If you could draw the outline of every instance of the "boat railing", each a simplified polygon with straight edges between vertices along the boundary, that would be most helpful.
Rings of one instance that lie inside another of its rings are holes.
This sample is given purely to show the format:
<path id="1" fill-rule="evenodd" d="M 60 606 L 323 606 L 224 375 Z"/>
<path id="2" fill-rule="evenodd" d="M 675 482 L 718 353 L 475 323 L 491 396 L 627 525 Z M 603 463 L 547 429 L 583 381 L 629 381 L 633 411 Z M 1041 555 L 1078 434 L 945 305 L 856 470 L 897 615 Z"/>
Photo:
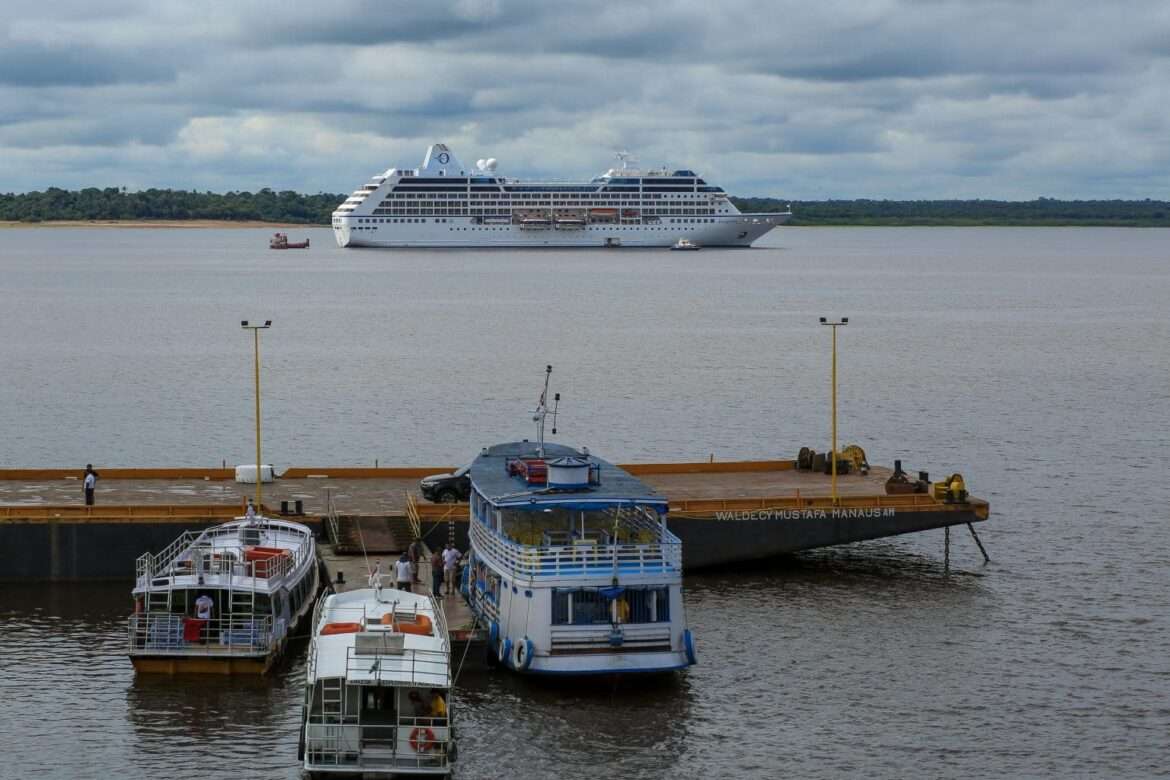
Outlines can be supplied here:
<path id="1" fill-rule="evenodd" d="M 149 579 L 159 572 L 165 571 L 185 549 L 191 546 L 198 537 L 199 533 L 190 531 L 186 531 L 157 554 L 144 553 L 136 559 L 136 576 L 138 580 Z"/>
<path id="2" fill-rule="evenodd" d="M 131 654 L 189 654 L 202 652 L 213 655 L 254 654 L 268 651 L 273 640 L 273 618 L 267 615 L 237 614 L 226 617 L 206 619 L 195 618 L 173 613 L 140 613 L 130 616 L 128 628 L 129 649 Z"/>
<path id="3" fill-rule="evenodd" d="M 187 531 L 157 554 L 144 553 L 136 561 L 136 576 L 139 587 L 169 584 L 164 582 L 155 582 L 156 579 L 195 575 L 250 579 L 255 585 L 257 580 L 277 581 L 298 570 L 307 559 L 315 557 L 312 533 L 304 533 L 295 547 L 284 549 L 282 553 L 258 560 L 239 560 L 231 549 L 215 545 L 215 540 L 224 536 L 238 537 L 240 525 L 210 528 L 198 533 Z M 256 519 L 252 528 L 276 534 L 294 534 L 288 528 Z"/>
<path id="4" fill-rule="evenodd" d="M 495 532 L 482 523 L 474 521 L 471 525 L 471 538 L 478 552 L 491 558 L 517 576 L 539 578 L 606 574 L 615 570 L 628 574 L 660 574 L 682 572 L 682 542 L 668 532 L 663 532 L 657 541 L 647 543 L 614 541 L 607 543 L 601 539 L 575 539 L 566 544 L 542 545 L 522 545 Z"/>
<path id="5" fill-rule="evenodd" d="M 364 721 L 349 717 L 332 717 L 325 715 L 309 719 L 305 727 L 305 757 L 308 766 L 314 769 L 327 768 L 355 771 L 366 769 L 373 771 L 422 772 L 447 774 L 450 768 L 453 734 L 447 718 L 401 716 L 384 722 Z"/>
<path id="6" fill-rule="evenodd" d="M 446 650 L 430 650 L 418 648 L 405 648 L 400 652 L 358 653 L 356 647 L 351 645 L 346 648 L 346 679 L 360 678 L 363 683 L 382 684 L 401 684 L 407 681 L 428 687 L 449 688 L 451 683 L 450 672 L 450 653 Z M 433 684 L 427 680 L 444 680 L 441 684 Z"/>

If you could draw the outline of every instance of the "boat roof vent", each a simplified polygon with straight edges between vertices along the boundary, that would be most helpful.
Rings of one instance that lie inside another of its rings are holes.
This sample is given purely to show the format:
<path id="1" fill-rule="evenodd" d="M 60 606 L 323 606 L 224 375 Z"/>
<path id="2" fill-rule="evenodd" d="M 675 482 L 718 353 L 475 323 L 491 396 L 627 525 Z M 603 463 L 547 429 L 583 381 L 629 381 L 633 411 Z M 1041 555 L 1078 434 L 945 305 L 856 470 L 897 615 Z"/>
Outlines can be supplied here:
<path id="1" fill-rule="evenodd" d="M 590 462 L 583 458 L 565 456 L 548 461 L 548 472 L 547 483 L 549 488 L 556 489 L 574 489 L 586 487 L 590 484 Z"/>
<path id="2" fill-rule="evenodd" d="M 354 654 L 361 656 L 394 655 L 402 655 L 404 651 L 404 634 L 387 632 L 360 632 L 355 634 L 355 643 Z"/>

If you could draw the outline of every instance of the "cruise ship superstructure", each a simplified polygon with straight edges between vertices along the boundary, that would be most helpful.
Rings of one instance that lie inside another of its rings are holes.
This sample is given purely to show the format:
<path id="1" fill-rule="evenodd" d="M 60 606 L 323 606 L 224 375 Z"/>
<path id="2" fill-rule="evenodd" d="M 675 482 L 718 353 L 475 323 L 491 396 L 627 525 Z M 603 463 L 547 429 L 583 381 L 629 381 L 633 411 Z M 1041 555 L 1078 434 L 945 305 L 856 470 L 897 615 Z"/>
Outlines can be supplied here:
<path id="1" fill-rule="evenodd" d="M 431 144 L 419 169 L 389 169 L 353 193 L 332 215 L 333 232 L 340 247 L 670 247 L 683 238 L 705 247 L 747 247 L 773 228 L 787 221 L 791 213 L 741 213 L 721 188 L 710 184 L 690 170 L 641 170 L 630 166 L 629 155 L 619 155 L 623 165 L 587 182 L 520 181 L 498 174 L 495 159 L 478 160 L 474 166 L 464 165 L 444 143 Z"/>

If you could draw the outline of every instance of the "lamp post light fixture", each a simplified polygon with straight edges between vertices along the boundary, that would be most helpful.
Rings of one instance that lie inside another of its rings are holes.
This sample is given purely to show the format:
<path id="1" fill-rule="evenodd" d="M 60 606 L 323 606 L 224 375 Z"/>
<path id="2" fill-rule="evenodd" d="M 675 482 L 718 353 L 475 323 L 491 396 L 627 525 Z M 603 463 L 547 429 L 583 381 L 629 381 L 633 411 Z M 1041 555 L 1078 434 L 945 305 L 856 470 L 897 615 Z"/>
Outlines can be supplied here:
<path id="1" fill-rule="evenodd" d="M 831 413 L 832 419 L 832 437 L 830 457 L 831 463 L 831 492 L 832 502 L 835 507 L 838 503 L 837 486 L 837 328 L 848 324 L 848 318 L 844 317 L 836 321 L 829 321 L 826 317 L 819 318 L 820 324 L 832 327 L 832 361 L 831 384 L 832 409 Z"/>
<path id="2" fill-rule="evenodd" d="M 262 482 L 261 449 L 261 418 L 260 383 L 259 330 L 271 328 L 272 320 L 267 320 L 262 324 L 253 324 L 246 320 L 241 320 L 241 327 L 246 330 L 252 330 L 254 337 L 254 361 L 255 395 L 256 457 L 255 461 L 256 479 L 255 504 L 257 514 L 262 512 Z"/>

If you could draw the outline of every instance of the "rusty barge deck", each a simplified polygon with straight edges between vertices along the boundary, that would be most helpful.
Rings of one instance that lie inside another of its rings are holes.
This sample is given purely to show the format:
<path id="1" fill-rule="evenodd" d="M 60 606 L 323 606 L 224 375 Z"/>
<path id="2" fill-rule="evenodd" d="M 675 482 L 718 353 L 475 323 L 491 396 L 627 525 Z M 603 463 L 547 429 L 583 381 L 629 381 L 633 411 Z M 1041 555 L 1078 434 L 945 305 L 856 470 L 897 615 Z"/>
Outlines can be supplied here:
<path id="1" fill-rule="evenodd" d="M 868 475 L 839 474 L 837 501 L 832 500 L 829 475 L 796 469 L 793 460 L 640 464 L 621 466 L 665 495 L 670 501 L 670 525 L 684 542 L 684 564 L 690 568 L 727 564 L 814 548 L 978 522 L 988 518 L 988 502 L 973 497 L 960 503 L 938 500 L 929 493 L 886 495 L 885 483 L 892 471 L 875 466 Z M 185 528 L 201 528 L 237 515 L 254 487 L 235 483 L 232 469 L 102 469 L 95 507 L 83 506 L 79 471 L 59 469 L 0 470 L 0 580 L 126 578 L 133 573 L 133 560 L 142 552 L 163 547 Z M 416 532 L 430 541 L 445 541 L 451 534 L 464 549 L 467 543 L 467 507 L 459 504 L 435 505 L 421 499 L 417 481 L 424 475 L 448 471 L 450 467 L 420 468 L 292 468 L 264 487 L 265 510 L 277 514 L 284 504 L 293 512 L 299 501 L 307 523 L 319 524 L 332 502 L 340 521 L 335 529 L 339 549 L 385 552 L 402 549 Z"/>

